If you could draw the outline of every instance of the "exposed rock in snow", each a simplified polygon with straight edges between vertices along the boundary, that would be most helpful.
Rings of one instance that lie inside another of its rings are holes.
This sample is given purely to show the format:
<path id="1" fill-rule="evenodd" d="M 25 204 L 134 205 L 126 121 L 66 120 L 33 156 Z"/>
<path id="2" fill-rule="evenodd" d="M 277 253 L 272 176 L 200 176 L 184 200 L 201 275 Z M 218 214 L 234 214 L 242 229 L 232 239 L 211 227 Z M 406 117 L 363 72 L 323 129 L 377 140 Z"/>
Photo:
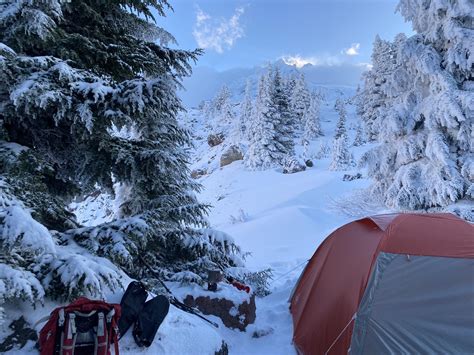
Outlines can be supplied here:
<path id="1" fill-rule="evenodd" d="M 241 150 L 236 146 L 232 144 L 222 155 L 220 161 L 220 166 L 223 167 L 230 164 L 235 161 L 242 160 L 243 158 L 243 154 Z"/>
<path id="2" fill-rule="evenodd" d="M 291 174 L 299 172 L 307 170 L 306 169 L 306 164 L 299 161 L 295 158 L 294 157 L 290 157 L 285 160 L 283 164 L 283 173 L 286 174 Z"/>
<path id="3" fill-rule="evenodd" d="M 204 169 L 196 169 L 191 172 L 191 176 L 193 179 L 197 179 L 207 174 L 207 171 Z"/>
<path id="4" fill-rule="evenodd" d="M 211 147 L 213 147 L 223 143 L 223 142 L 225 138 L 223 134 L 222 133 L 218 133 L 216 134 L 210 134 L 207 139 L 208 145 Z"/>
<path id="5" fill-rule="evenodd" d="M 202 313 L 215 315 L 220 318 L 226 327 L 238 329 L 244 331 L 248 325 L 254 323 L 256 318 L 256 312 L 255 295 L 251 295 L 249 302 L 245 301 L 240 304 L 235 304 L 234 301 L 224 298 L 215 298 L 199 296 L 200 297 L 194 297 L 193 295 L 189 295 L 184 299 L 184 303 L 192 307 L 197 307 Z M 237 290 L 234 292 L 243 292 Z"/>

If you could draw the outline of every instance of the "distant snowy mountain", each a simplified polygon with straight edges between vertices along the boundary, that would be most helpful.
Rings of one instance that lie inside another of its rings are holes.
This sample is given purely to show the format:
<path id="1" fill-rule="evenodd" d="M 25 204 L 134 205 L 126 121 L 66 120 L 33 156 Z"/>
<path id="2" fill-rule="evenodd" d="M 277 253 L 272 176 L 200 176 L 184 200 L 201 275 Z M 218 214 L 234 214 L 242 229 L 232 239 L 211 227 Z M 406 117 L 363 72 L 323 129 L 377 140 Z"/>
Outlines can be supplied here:
<path id="1" fill-rule="evenodd" d="M 242 98 L 245 88 L 247 79 L 251 80 L 255 90 L 257 85 L 258 79 L 266 70 L 267 66 L 264 65 L 251 68 L 237 68 L 221 71 L 206 67 L 199 67 L 194 68 L 192 76 L 185 79 L 183 84 L 186 89 L 178 92 L 186 107 L 195 107 L 203 100 L 207 100 L 213 97 L 224 84 L 228 86 L 233 94 L 234 100 L 238 100 Z M 307 83 L 311 89 L 323 89 L 323 91 L 353 93 L 359 83 L 362 73 L 367 69 L 367 65 L 359 65 L 343 64 L 330 66 L 324 65 L 324 66 L 308 64 L 301 68 L 291 65 L 286 64 L 282 59 L 272 64 L 279 68 L 282 74 L 287 74 L 300 72 L 305 75 Z"/>

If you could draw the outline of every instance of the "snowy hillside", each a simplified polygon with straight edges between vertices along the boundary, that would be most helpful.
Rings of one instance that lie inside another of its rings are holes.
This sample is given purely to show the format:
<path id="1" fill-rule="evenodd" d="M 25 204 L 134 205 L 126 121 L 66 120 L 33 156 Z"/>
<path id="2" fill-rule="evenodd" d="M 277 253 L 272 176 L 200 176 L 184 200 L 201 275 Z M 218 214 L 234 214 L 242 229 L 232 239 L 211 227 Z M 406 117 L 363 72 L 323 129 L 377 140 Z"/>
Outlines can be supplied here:
<path id="1" fill-rule="evenodd" d="M 259 171 L 249 171 L 240 160 L 222 168 L 219 167 L 219 158 L 227 143 L 210 148 L 206 142 L 207 133 L 203 118 L 198 110 L 191 109 L 186 116 L 186 124 L 190 125 L 195 146 L 192 169 L 205 169 L 210 173 L 198 179 L 204 188 L 199 199 L 213 206 L 209 217 L 213 226 L 230 234 L 245 251 L 251 253 L 246 260 L 247 267 L 256 270 L 272 268 L 274 275 L 269 296 L 257 299 L 257 321 L 243 333 L 222 328 L 218 331 L 229 345 L 230 354 L 291 354 L 296 353 L 291 343 L 292 333 L 292 322 L 288 307 L 288 298 L 305 263 L 328 234 L 341 225 L 353 219 L 340 208 L 341 202 L 349 208 L 353 202 L 352 215 L 383 212 L 385 208 L 372 204 L 365 205 L 360 201 L 353 201 L 354 194 L 359 198 L 357 191 L 370 185 L 366 178 L 343 182 L 344 174 L 358 174 L 357 167 L 347 171 L 329 171 L 330 157 L 314 159 L 314 167 L 295 174 L 284 174 L 278 169 Z M 324 142 L 331 143 L 338 117 L 334 109 L 334 99 L 329 99 L 321 106 L 321 119 L 324 136 L 311 141 L 309 150 L 314 157 Z M 353 107 L 349 107 L 347 126 L 354 128 L 357 121 Z M 350 148 L 357 160 L 371 145 Z M 338 91 L 334 92 L 333 88 L 326 88 L 330 98 L 338 97 Z M 356 131 L 349 128 L 349 142 L 353 141 Z M 254 332 L 268 334 L 260 338 L 251 337 Z M 303 149 L 300 143 L 296 148 L 300 155 Z"/>

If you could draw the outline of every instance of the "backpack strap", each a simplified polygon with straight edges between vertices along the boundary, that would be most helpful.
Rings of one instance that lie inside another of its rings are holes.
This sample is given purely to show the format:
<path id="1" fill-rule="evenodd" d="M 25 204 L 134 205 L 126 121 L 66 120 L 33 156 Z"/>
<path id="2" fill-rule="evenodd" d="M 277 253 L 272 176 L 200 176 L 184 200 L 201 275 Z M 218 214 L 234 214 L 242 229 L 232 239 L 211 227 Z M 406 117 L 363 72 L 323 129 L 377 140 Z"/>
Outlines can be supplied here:
<path id="1" fill-rule="evenodd" d="M 59 314 L 60 306 L 52 311 L 49 319 L 45 325 L 42 328 L 39 333 L 38 342 L 40 353 L 40 355 L 47 355 L 54 354 L 55 352 L 57 335 L 61 330 L 58 325 L 59 318 Z"/>
<path id="2" fill-rule="evenodd" d="M 34 323 L 33 328 L 34 329 L 40 324 L 48 321 L 51 317 L 51 315 L 47 315 L 43 317 L 38 320 Z"/>
<path id="3" fill-rule="evenodd" d="M 72 312 L 65 314 L 64 309 L 61 309 L 59 314 L 58 325 L 60 326 L 64 325 L 64 329 L 61 333 L 60 355 L 74 355 L 74 350 L 76 339 L 77 334 L 75 320 L 75 314 Z"/>
<path id="4" fill-rule="evenodd" d="M 103 312 L 98 312 L 98 320 L 96 338 L 96 342 L 94 354 L 97 355 L 109 355 L 109 335 L 107 329 L 106 317 L 105 317 Z"/>
<path id="5" fill-rule="evenodd" d="M 108 328 L 110 333 L 109 340 L 114 343 L 114 355 L 119 355 L 118 339 L 119 337 L 119 328 L 118 328 L 116 312 L 114 306 L 107 315 L 106 320 L 107 320 Z"/>

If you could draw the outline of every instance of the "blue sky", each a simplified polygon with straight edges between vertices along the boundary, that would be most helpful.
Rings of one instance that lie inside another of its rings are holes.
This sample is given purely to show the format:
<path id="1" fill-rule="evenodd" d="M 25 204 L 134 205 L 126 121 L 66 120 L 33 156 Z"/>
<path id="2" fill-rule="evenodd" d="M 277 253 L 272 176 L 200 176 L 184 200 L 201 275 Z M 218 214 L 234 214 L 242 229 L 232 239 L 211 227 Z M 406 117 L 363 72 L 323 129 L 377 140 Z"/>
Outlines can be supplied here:
<path id="1" fill-rule="evenodd" d="M 206 52 L 200 59 L 198 65 L 211 67 L 218 70 L 223 70 L 240 67 L 250 67 L 283 58 L 288 62 L 300 65 L 307 63 L 326 66 L 369 63 L 373 40 L 376 34 L 386 39 L 392 39 L 399 32 L 411 33 L 411 26 L 395 11 L 397 0 L 254 0 L 250 1 L 228 0 L 169 0 L 175 12 L 169 12 L 167 18 L 158 18 L 158 25 L 171 32 L 177 39 L 181 48 L 190 49 L 203 46 Z"/>

